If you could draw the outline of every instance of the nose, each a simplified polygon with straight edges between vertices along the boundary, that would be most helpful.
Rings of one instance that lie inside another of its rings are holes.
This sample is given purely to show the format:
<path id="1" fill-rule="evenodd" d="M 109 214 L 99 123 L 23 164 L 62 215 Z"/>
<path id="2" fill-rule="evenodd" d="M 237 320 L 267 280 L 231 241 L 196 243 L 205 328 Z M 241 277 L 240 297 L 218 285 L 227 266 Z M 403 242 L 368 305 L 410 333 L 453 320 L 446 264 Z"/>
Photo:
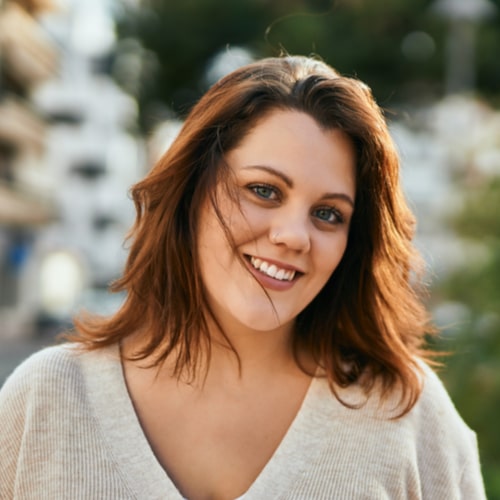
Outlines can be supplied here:
<path id="1" fill-rule="evenodd" d="M 298 252 L 305 253 L 309 251 L 311 247 L 311 237 L 310 230 L 307 219 L 300 217 L 290 218 L 289 216 L 286 221 L 275 220 L 270 226 L 269 237 L 272 244 L 285 246 L 290 249 Z"/>

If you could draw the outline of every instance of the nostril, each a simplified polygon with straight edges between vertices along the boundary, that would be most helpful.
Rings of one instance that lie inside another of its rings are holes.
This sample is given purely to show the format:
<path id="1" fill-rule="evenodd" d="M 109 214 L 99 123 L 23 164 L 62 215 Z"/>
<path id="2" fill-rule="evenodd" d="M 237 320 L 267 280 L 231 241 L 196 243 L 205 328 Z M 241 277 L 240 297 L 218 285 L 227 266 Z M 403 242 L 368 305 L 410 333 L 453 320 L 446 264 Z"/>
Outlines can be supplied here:
<path id="1" fill-rule="evenodd" d="M 279 245 L 284 245 L 292 250 L 299 251 L 308 251 L 310 247 L 310 234 L 306 229 L 294 228 L 292 229 L 282 230 L 270 234 L 270 240 L 272 244 Z"/>

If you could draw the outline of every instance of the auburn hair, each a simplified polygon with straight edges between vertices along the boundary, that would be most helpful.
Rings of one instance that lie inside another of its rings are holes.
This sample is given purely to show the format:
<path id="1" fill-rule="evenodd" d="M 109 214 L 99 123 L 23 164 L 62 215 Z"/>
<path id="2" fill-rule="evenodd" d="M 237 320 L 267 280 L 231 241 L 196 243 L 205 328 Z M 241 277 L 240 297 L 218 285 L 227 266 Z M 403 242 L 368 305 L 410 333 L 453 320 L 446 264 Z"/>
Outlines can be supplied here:
<path id="1" fill-rule="evenodd" d="M 131 192 L 138 215 L 129 235 L 130 249 L 123 276 L 112 285 L 112 291 L 126 291 L 126 298 L 120 309 L 108 318 L 85 314 L 75 319 L 75 331 L 68 337 L 89 349 L 111 345 L 138 331 L 144 332 L 146 344 L 136 359 L 153 356 L 158 365 L 170 355 L 175 355 L 175 373 L 195 373 L 201 359 L 211 351 L 206 315 L 209 310 L 200 276 L 197 254 L 197 236 L 200 210 L 207 197 L 215 203 L 215 190 L 225 177 L 225 154 L 237 146 L 262 117 L 276 109 L 295 110 L 309 114 L 323 129 L 340 129 L 353 141 L 356 153 L 356 201 L 344 256 L 325 286 L 297 318 L 293 341 L 295 350 L 307 349 L 324 369 L 333 393 L 339 398 L 336 388 L 359 382 L 369 392 L 377 381 L 381 381 L 384 395 L 400 389 L 401 414 L 409 412 L 421 392 L 419 358 L 430 359 L 430 351 L 424 350 L 425 336 L 433 331 L 422 298 L 420 284 L 421 260 L 412 243 L 415 221 L 403 195 L 399 177 L 399 159 L 383 115 L 367 86 L 357 79 L 343 76 L 322 61 L 302 56 L 287 56 L 260 60 L 236 70 L 213 85 L 190 111 L 177 138 L 143 180 L 134 185 Z"/>

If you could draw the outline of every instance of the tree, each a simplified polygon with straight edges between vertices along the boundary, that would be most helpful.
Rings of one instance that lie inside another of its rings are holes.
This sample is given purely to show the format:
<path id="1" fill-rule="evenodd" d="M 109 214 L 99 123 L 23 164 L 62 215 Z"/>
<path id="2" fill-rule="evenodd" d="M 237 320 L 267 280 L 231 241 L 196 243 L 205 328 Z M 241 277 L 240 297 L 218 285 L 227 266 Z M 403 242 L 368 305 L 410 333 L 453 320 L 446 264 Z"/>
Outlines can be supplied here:
<path id="1" fill-rule="evenodd" d="M 467 319 L 454 327 L 453 339 L 445 335 L 439 345 L 445 350 L 452 350 L 455 354 L 446 361 L 447 368 L 443 376 L 451 396 L 465 421 L 477 432 L 486 486 L 489 500 L 500 499 L 500 434 L 498 430 L 498 415 L 500 407 L 500 372 L 499 368 L 500 350 L 500 217 L 500 177 L 494 179 L 469 191 L 463 210 L 456 217 L 452 224 L 460 236 L 482 246 L 483 250 L 441 284 L 438 291 L 448 300 L 463 304 L 468 311 Z"/>
<path id="2" fill-rule="evenodd" d="M 381 105 L 390 105 L 420 96 L 439 94 L 442 88 L 443 39 L 444 21 L 435 16 L 430 8 L 433 0 L 386 0 L 382 1 L 364 0 L 339 1 L 325 0 L 188 0 L 181 2 L 166 0 L 148 0 L 137 10 L 124 10 L 119 22 L 119 34 L 121 38 L 137 37 L 146 50 L 156 58 L 157 63 L 155 72 L 150 66 L 143 73 L 141 89 L 138 93 L 143 126 L 148 127 L 152 109 L 158 109 L 160 103 L 177 113 L 184 114 L 205 90 L 203 75 L 209 61 L 216 53 L 228 47 L 243 46 L 259 57 L 279 54 L 283 50 L 290 53 L 307 54 L 316 53 L 344 74 L 358 76 L 370 84 Z M 420 50 L 418 38 L 408 39 L 408 34 L 428 32 L 427 49 Z"/>

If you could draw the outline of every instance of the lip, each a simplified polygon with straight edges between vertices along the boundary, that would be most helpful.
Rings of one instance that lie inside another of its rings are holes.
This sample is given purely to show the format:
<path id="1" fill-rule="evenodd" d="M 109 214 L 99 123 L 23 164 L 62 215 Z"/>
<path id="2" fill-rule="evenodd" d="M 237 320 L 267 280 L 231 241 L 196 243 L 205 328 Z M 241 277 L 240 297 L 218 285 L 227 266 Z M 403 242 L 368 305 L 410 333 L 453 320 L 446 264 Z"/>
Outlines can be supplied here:
<path id="1" fill-rule="evenodd" d="M 299 269 L 299 268 L 285 264 L 276 260 L 261 257 L 257 257 L 282 269 L 293 271 L 296 273 L 294 279 L 290 281 L 284 281 L 278 280 L 254 268 L 250 261 L 251 255 L 244 255 L 244 259 L 248 269 L 257 280 L 264 288 L 277 291 L 284 291 L 288 290 L 294 286 L 299 278 L 305 273 Z"/>
<path id="2" fill-rule="evenodd" d="M 244 255 L 245 259 L 249 261 L 251 257 L 257 258 L 266 262 L 276 265 L 276 267 L 291 271 L 294 271 L 299 274 L 305 274 L 305 272 L 301 269 L 297 267 L 272 259 L 255 255 L 246 254 Z"/>

